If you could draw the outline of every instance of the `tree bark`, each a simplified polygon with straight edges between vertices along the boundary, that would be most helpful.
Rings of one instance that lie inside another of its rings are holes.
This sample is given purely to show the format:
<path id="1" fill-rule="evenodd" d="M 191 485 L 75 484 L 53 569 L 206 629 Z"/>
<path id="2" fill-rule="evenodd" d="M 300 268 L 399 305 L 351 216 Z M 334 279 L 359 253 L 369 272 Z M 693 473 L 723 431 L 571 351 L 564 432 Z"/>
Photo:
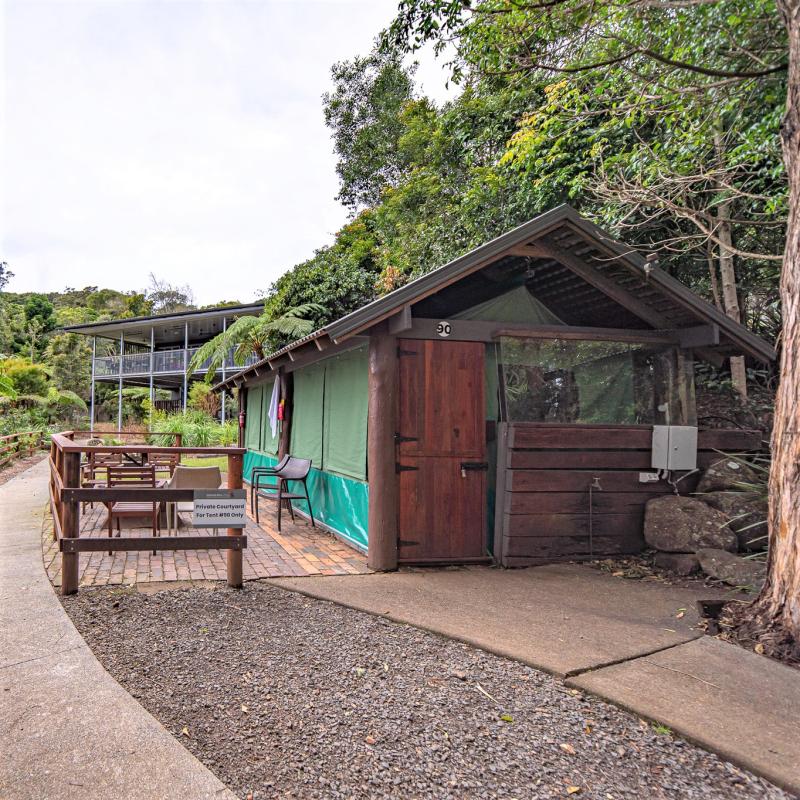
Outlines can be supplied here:
<path id="1" fill-rule="evenodd" d="M 780 289 L 783 312 L 783 325 L 780 382 L 776 399 L 775 418 L 772 441 L 772 464 L 769 486 L 769 554 L 767 579 L 756 607 L 756 613 L 765 625 L 782 627 L 794 638 L 795 643 L 800 643 L 800 0 L 777 0 L 777 6 L 786 25 L 789 39 L 789 60 L 787 110 L 782 123 L 781 136 L 789 189 L 789 212 L 786 242 Z"/>

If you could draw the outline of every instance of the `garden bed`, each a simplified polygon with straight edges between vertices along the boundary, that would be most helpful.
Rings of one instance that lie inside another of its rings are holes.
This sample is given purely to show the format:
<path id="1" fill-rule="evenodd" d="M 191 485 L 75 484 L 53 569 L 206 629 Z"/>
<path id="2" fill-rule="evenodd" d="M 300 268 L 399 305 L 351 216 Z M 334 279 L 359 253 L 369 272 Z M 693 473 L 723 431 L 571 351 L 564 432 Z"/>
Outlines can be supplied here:
<path id="1" fill-rule="evenodd" d="M 625 712 L 563 686 L 559 680 L 518 663 L 409 627 L 256 582 L 239 591 L 192 588 L 145 595 L 132 590 L 86 590 L 62 601 L 73 621 L 110 673 L 240 797 L 355 798 L 514 798 L 583 797 L 592 798 L 789 798 L 785 792 Z"/>

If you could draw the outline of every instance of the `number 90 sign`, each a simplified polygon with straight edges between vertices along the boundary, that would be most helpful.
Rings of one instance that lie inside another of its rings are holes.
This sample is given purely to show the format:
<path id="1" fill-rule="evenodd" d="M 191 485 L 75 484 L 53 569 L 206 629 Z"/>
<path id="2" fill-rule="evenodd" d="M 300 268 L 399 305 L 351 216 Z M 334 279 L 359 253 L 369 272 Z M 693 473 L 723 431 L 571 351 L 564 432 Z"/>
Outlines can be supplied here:
<path id="1" fill-rule="evenodd" d="M 442 321 L 437 324 L 436 329 L 437 334 L 441 337 L 445 338 L 450 336 L 452 331 L 450 323 L 446 321 Z"/>

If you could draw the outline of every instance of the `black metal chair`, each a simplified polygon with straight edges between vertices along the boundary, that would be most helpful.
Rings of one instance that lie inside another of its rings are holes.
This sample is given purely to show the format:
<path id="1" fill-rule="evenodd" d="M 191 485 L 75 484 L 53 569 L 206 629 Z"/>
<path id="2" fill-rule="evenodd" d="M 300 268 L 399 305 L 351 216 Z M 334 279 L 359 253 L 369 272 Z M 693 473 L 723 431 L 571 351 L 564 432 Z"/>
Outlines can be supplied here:
<path id="1" fill-rule="evenodd" d="M 274 490 L 270 491 L 261 489 L 256 492 L 256 503 L 255 510 L 256 522 L 259 523 L 259 504 L 257 500 L 261 497 L 271 500 L 276 500 L 278 505 L 277 518 L 277 528 L 280 533 L 281 527 L 281 513 L 283 502 L 287 503 L 293 522 L 294 516 L 291 500 L 302 500 L 307 504 L 312 527 L 316 527 L 307 486 L 307 478 L 311 468 L 312 460 L 289 457 L 286 464 L 272 476 L 278 480 Z M 289 490 L 288 484 L 295 482 L 302 483 L 304 495 Z"/>
<path id="2" fill-rule="evenodd" d="M 274 466 L 258 466 L 253 468 L 251 472 L 250 489 L 250 499 L 251 513 L 255 512 L 255 493 L 260 489 L 261 478 L 274 478 L 277 472 L 281 470 L 288 462 L 291 457 L 287 454 L 280 459 Z M 266 487 L 270 487 L 277 488 L 277 484 L 266 484 Z"/>

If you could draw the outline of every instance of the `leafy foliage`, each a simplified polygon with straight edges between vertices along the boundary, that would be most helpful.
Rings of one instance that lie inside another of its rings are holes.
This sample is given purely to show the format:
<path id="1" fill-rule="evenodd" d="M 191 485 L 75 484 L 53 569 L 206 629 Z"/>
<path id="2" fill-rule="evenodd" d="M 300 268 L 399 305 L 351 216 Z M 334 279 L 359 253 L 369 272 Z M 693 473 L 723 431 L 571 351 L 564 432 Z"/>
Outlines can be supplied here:
<path id="1" fill-rule="evenodd" d="M 296 339 L 314 331 L 314 323 L 306 316 L 322 312 L 322 307 L 312 302 L 286 309 L 280 316 L 272 316 L 269 310 L 265 310 L 259 317 L 247 316 L 240 317 L 225 330 L 199 348 L 188 365 L 187 374 L 190 375 L 206 364 L 206 379 L 209 383 L 230 352 L 234 352 L 234 364 L 243 365 L 249 356 L 254 355 L 260 359 L 265 357 L 265 345 L 276 337 L 285 340 Z"/>

